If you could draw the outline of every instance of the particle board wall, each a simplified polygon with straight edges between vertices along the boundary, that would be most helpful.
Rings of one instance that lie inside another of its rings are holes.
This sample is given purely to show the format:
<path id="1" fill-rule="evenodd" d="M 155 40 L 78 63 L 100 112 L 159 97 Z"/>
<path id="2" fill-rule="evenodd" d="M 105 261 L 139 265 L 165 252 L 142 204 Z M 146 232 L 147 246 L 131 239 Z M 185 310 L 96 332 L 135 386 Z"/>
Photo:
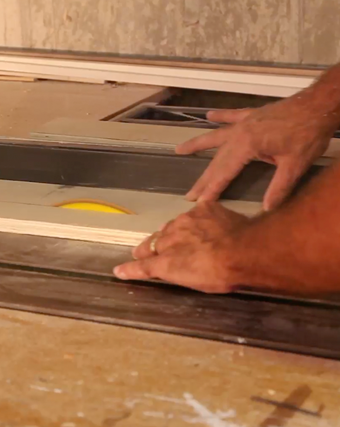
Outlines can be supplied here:
<path id="1" fill-rule="evenodd" d="M 229 0 L 213 0 L 208 2 L 204 0 L 118 0 L 0 0 L 0 46 L 10 47 L 51 49 L 73 51 L 106 52 L 125 54 L 166 56 L 170 57 L 209 58 L 250 61 L 262 61 L 297 64 L 303 63 L 325 65 L 339 61 L 340 45 L 339 41 L 340 5 L 339 0 L 256 0 L 249 1 Z"/>
<path id="2" fill-rule="evenodd" d="M 0 0 L 0 46 L 19 47 L 82 51 L 109 52 L 125 54 L 149 54 L 153 55 L 214 58 L 291 63 L 297 63 L 300 59 L 298 38 L 301 18 L 299 0 L 255 0 L 251 1 L 227 0 L 214 0 L 208 2 L 204 0 L 128 0 Z"/>
<path id="3" fill-rule="evenodd" d="M 304 15 L 301 37 L 301 48 L 303 52 L 302 59 L 304 63 L 333 64 L 340 61 L 340 0 L 302 0 Z"/>

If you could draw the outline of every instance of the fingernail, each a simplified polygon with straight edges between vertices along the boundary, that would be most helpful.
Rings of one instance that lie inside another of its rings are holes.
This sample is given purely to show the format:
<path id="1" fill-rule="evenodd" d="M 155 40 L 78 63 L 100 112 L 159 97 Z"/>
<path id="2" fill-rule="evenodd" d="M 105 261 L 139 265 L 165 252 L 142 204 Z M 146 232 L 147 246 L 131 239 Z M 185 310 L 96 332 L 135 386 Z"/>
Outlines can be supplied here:
<path id="1" fill-rule="evenodd" d="M 167 223 L 163 223 L 159 228 L 159 230 L 157 231 L 162 232 L 167 225 Z"/>
<path id="2" fill-rule="evenodd" d="M 271 207 L 269 203 L 265 202 L 264 201 L 262 208 L 262 212 L 269 212 L 271 209 Z"/>
<path id="3" fill-rule="evenodd" d="M 189 192 L 190 193 L 187 193 L 185 197 L 187 199 L 185 200 L 191 201 L 195 201 L 196 198 L 194 194 Z"/>
<path id="4" fill-rule="evenodd" d="M 118 267 L 114 268 L 114 275 L 118 278 L 122 280 L 127 280 L 127 278 L 126 274 L 122 271 L 121 267 Z"/>

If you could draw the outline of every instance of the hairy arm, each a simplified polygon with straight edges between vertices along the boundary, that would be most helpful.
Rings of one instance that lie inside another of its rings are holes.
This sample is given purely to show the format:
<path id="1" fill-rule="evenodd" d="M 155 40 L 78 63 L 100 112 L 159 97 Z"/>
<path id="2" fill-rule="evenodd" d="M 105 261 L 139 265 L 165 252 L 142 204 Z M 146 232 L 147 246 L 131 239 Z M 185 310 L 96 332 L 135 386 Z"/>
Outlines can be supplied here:
<path id="1" fill-rule="evenodd" d="M 264 285 L 279 290 L 289 291 L 295 293 L 316 293 L 326 291 L 340 291 L 340 163 L 337 163 L 314 180 L 304 192 L 276 211 L 251 220 L 238 234 L 235 246 L 238 259 L 235 259 L 235 273 L 234 283 L 244 283 L 255 286 Z"/>
<path id="2" fill-rule="evenodd" d="M 315 118 L 320 118 L 320 122 L 324 120 L 324 125 L 334 126 L 333 125 L 339 126 L 340 120 L 340 63 L 326 70 L 314 84 L 295 95 L 290 98 L 293 100 L 297 100 L 302 104 L 306 104 L 304 108 L 309 109 Z M 320 117 L 322 113 L 324 117 Z"/>

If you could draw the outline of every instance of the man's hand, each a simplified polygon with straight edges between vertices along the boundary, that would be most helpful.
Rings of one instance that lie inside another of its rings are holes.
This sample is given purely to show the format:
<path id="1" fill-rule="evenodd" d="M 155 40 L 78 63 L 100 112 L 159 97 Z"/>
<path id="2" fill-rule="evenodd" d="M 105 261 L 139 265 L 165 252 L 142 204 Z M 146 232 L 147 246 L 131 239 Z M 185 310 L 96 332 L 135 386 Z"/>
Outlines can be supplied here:
<path id="1" fill-rule="evenodd" d="M 251 160 L 256 159 L 277 165 L 277 171 L 264 197 L 264 210 L 269 210 L 279 205 L 293 188 L 297 181 L 313 162 L 326 151 L 330 140 L 339 120 L 338 116 L 331 120 L 331 115 L 320 113 L 312 102 L 309 94 L 303 94 L 255 109 L 213 111 L 208 114 L 208 119 L 212 121 L 231 124 L 230 126 L 217 130 L 189 141 L 177 147 L 177 154 L 191 154 L 205 149 L 219 148 L 215 157 L 207 169 L 188 194 L 187 198 L 192 201 L 218 200 L 219 195 Z"/>
<path id="2" fill-rule="evenodd" d="M 123 280 L 139 280 L 158 279 L 208 293 L 223 293 L 231 291 L 237 283 L 236 254 L 235 245 L 237 241 L 237 231 L 248 224 L 248 218 L 225 209 L 219 204 L 215 202 L 203 202 L 186 214 L 182 214 L 175 220 L 167 224 L 162 231 L 155 234 L 149 238 L 133 251 L 133 255 L 137 260 L 116 268 L 114 272 L 117 277 Z M 157 237 L 155 247 L 157 254 L 152 253 L 151 242 Z"/>
<path id="3" fill-rule="evenodd" d="M 188 213 L 181 215 L 134 250 L 136 261 L 116 268 L 115 275 L 124 280 L 138 280 L 159 279 L 208 293 L 220 293 L 231 292 L 241 285 L 259 289 L 292 294 L 311 295 L 340 291 L 340 225 L 339 221 L 340 203 L 340 161 L 309 183 L 301 193 L 280 208 L 250 219 L 225 209 L 217 202 L 202 202 Z M 151 244 L 156 236 L 155 249 Z"/>

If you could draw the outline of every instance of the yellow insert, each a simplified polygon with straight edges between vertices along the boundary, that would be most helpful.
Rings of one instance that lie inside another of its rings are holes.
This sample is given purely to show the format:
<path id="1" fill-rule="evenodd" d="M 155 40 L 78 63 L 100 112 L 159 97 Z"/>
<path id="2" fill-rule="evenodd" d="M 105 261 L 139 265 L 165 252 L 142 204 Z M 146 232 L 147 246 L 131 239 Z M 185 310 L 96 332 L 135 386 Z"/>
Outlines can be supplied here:
<path id="1" fill-rule="evenodd" d="M 65 201 L 54 206 L 69 209 L 92 211 L 120 214 L 133 214 L 133 212 L 127 209 L 114 204 L 100 201 L 92 200 L 72 200 L 68 201 Z"/>

